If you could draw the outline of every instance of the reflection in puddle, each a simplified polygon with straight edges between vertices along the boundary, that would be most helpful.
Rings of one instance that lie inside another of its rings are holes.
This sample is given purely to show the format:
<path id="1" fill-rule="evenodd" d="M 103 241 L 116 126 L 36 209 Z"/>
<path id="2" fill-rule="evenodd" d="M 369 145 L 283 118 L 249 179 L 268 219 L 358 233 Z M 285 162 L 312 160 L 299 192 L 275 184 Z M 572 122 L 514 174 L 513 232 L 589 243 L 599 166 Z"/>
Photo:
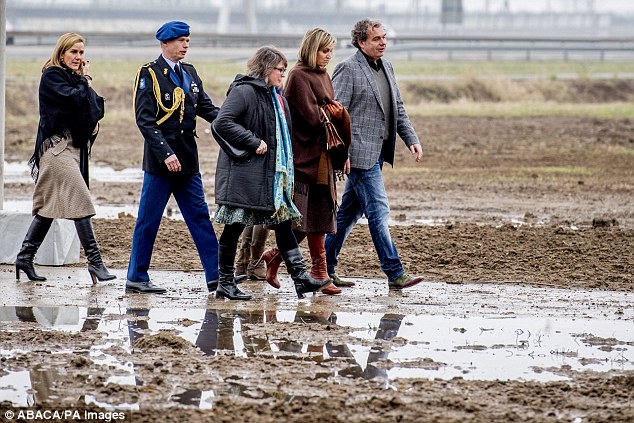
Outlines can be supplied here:
<path id="1" fill-rule="evenodd" d="M 348 377 L 369 379 L 385 387 L 398 378 L 438 378 L 447 380 L 456 377 L 473 380 L 532 380 L 541 382 L 566 379 L 558 372 L 563 368 L 575 371 L 634 371 L 634 342 L 634 329 L 630 321 L 541 317 L 496 318 L 476 317 L 465 318 L 441 316 L 368 313 L 315 313 L 275 310 L 242 312 L 210 309 L 114 309 L 71 307 L 0 307 L 0 321 L 6 330 L 11 330 L 11 322 L 29 322 L 45 328 L 68 332 L 97 331 L 106 335 L 87 351 L 81 350 L 97 365 L 103 365 L 114 370 L 107 384 L 141 386 L 144 382 L 135 377 L 134 364 L 107 353 L 114 345 L 133 354 L 133 345 L 145 336 L 168 330 L 178 338 L 194 345 L 206 355 L 234 355 L 248 358 L 260 355 L 289 360 L 335 361 L 335 367 L 318 371 L 317 378 Z M 55 368 L 39 365 L 27 370 L 6 372 L 0 378 L 0 401 L 9 401 L 17 406 L 33 405 L 57 394 L 52 387 L 55 376 Z M 214 398 L 230 395 L 263 397 L 262 391 L 255 392 L 233 380 L 226 380 L 212 390 L 199 390 L 183 387 L 170 397 L 173 402 L 211 409 Z M 308 326 L 317 324 L 342 329 L 341 342 L 319 341 Z M 1 357 L 10 357 L 24 353 L 17 350 L 0 350 Z M 98 404 L 87 392 L 86 402 Z M 53 353 L 79 352 L 60 350 Z"/>

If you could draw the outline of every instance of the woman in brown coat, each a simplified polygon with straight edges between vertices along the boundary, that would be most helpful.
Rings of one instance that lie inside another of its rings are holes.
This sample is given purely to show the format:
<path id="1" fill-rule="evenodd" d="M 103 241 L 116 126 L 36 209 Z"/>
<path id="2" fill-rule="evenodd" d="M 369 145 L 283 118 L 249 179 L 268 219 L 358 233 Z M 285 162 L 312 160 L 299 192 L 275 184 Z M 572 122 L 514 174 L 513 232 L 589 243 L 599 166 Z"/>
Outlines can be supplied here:
<path id="1" fill-rule="evenodd" d="M 315 280 L 330 281 L 326 269 L 326 257 L 324 243 L 326 233 L 334 233 L 336 229 L 336 192 L 335 169 L 326 147 L 326 134 L 324 128 L 324 118 L 319 108 L 324 106 L 329 118 L 334 121 L 341 120 L 345 112 L 340 104 L 334 101 L 334 90 L 326 68 L 331 59 L 336 41 L 335 37 L 319 27 L 308 31 L 302 41 L 298 55 L 298 61 L 290 72 L 284 92 L 289 104 L 292 120 L 292 140 L 295 170 L 294 201 L 303 217 L 300 223 L 294 223 L 293 230 L 299 243 L 307 237 L 312 264 L 311 275 Z M 267 283 L 278 288 L 277 271 L 282 261 L 276 248 L 264 253 L 263 258 L 267 263 Z M 320 291 L 330 295 L 341 293 L 340 289 L 331 283 Z"/>
<path id="2" fill-rule="evenodd" d="M 90 149 L 97 135 L 98 122 L 104 115 L 104 101 L 90 86 L 89 62 L 84 59 L 84 38 L 75 33 L 66 33 L 59 38 L 50 59 L 44 64 L 39 87 L 39 106 L 40 118 L 34 153 L 29 162 L 35 182 L 32 213 L 34 217 L 16 259 L 16 279 L 22 270 L 31 281 L 46 281 L 45 277 L 38 275 L 33 266 L 34 257 L 55 218 L 73 219 L 88 262 L 88 270 L 93 282 L 114 279 L 103 263 L 91 224 L 91 218 L 95 213 L 88 187 L 88 164 Z"/>

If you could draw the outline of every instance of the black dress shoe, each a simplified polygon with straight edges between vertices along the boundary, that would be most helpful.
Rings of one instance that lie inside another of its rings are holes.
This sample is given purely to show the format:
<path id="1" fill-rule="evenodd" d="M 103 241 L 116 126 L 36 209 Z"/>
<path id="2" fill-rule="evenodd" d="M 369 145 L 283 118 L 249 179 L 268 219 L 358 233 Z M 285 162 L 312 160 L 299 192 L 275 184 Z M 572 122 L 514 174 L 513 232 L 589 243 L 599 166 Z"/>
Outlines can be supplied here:
<path id="1" fill-rule="evenodd" d="M 143 282 L 138 282 L 127 280 L 126 283 L 126 292 L 143 293 L 152 293 L 161 294 L 166 292 L 166 289 L 153 285 L 151 281 Z"/>

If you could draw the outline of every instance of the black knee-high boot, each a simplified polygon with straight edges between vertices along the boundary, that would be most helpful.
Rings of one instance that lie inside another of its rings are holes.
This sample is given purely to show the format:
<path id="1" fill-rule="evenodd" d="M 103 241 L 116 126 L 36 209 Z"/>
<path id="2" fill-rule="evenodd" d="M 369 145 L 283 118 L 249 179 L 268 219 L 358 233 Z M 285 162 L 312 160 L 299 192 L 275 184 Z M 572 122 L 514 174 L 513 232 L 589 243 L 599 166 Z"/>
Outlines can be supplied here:
<path id="1" fill-rule="evenodd" d="M 16 269 L 16 279 L 19 280 L 20 276 L 20 270 L 24 272 L 30 281 L 46 281 L 46 277 L 40 276 L 36 274 L 33 264 L 34 258 L 40 246 L 49 230 L 52 223 L 53 219 L 35 215 L 26 235 L 16 259 L 15 263 Z"/>
<path id="2" fill-rule="evenodd" d="M 294 282 L 296 291 L 298 298 L 304 298 L 304 294 L 310 292 L 315 292 L 330 282 L 330 280 L 318 281 L 312 278 L 307 271 L 301 251 L 298 247 L 287 251 L 280 251 L 290 275 Z"/>
<path id="3" fill-rule="evenodd" d="M 75 220 L 75 224 L 78 236 L 83 247 L 88 263 L 88 268 L 93 284 L 96 284 L 96 280 L 105 281 L 114 279 L 117 277 L 109 273 L 103 262 L 97 242 L 95 238 L 91 222 L 91 217 L 84 218 Z"/>
<path id="4" fill-rule="evenodd" d="M 238 288 L 234 272 L 235 249 L 219 243 L 218 248 L 219 281 L 216 291 L 216 298 L 227 298 L 231 300 L 250 300 L 252 296 L 243 292 Z"/>

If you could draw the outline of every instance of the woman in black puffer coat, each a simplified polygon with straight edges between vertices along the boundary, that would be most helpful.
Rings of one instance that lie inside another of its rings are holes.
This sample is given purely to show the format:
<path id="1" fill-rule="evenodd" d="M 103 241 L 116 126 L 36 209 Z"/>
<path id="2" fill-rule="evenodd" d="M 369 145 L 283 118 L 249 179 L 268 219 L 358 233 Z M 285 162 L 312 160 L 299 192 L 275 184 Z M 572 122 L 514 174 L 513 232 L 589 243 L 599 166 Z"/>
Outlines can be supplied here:
<path id="1" fill-rule="evenodd" d="M 277 244 L 289 272 L 294 282 L 297 295 L 301 298 L 308 292 L 316 291 L 325 285 L 328 281 L 317 281 L 308 275 L 301 251 L 292 232 L 292 220 L 302 218 L 293 202 L 294 178 L 293 156 L 290 135 L 290 112 L 287 102 L 279 93 L 287 64 L 285 56 L 277 49 L 271 46 L 263 46 L 247 62 L 247 75 L 237 75 L 230 87 L 225 101 L 214 123 L 214 135 L 223 149 L 219 153 L 215 178 L 215 197 L 218 207 L 214 215 L 215 221 L 225 225 L 219 241 L 218 257 L 220 278 L 216 294 L 217 298 L 228 298 L 234 300 L 247 300 L 252 297 L 238 289 L 234 275 L 234 264 L 238 240 L 245 225 L 269 224 L 275 232 Z M 235 151 L 247 151 L 246 157 L 237 157 Z"/>

